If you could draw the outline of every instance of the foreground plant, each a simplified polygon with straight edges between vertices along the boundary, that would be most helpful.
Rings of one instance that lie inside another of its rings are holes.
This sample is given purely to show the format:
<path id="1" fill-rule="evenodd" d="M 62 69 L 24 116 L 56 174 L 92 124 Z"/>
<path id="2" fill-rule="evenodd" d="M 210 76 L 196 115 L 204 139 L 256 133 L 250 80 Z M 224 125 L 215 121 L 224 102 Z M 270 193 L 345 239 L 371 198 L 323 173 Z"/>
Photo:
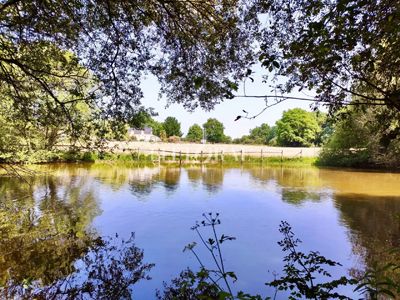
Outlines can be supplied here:
<path id="1" fill-rule="evenodd" d="M 232 287 L 232 283 L 236 281 L 237 277 L 235 273 L 231 271 L 227 271 L 224 261 L 222 247 L 225 242 L 234 240 L 237 238 L 225 234 L 219 235 L 216 228 L 221 222 L 218 213 L 203 214 L 203 220 L 195 224 L 191 229 L 196 232 L 202 244 L 210 255 L 212 267 L 207 267 L 205 263 L 196 250 L 197 243 L 195 242 L 188 244 L 183 251 L 190 251 L 195 257 L 200 265 L 200 269 L 197 273 L 189 269 L 182 272 L 178 278 L 173 279 L 170 285 L 164 283 L 164 292 L 157 291 L 157 298 L 166 300 L 179 299 L 247 299 L 262 300 L 261 296 L 253 296 L 242 292 L 234 293 Z M 211 233 L 210 237 L 206 238 L 200 228 L 210 228 Z"/>
<path id="2" fill-rule="evenodd" d="M 321 277 L 332 278 L 331 274 L 325 268 L 330 267 L 341 266 L 341 264 L 332 260 L 326 258 L 315 251 L 311 251 L 307 254 L 298 250 L 298 245 L 302 242 L 296 238 L 289 223 L 282 221 L 279 230 L 284 236 L 283 240 L 278 242 L 284 252 L 288 253 L 283 260 L 286 263 L 283 270 L 285 275 L 278 279 L 276 279 L 266 285 L 274 287 L 281 291 L 285 291 L 290 290 L 290 294 L 289 299 L 296 299 L 300 298 L 313 299 L 352 299 L 335 291 L 338 287 L 355 283 L 355 279 L 349 279 L 344 276 L 337 279 L 321 282 Z"/>
<path id="3" fill-rule="evenodd" d="M 305 254 L 298 250 L 299 239 L 296 239 L 289 224 L 285 222 L 280 223 L 280 231 L 284 237 L 279 243 L 283 251 L 289 253 L 283 258 L 286 263 L 283 271 L 285 275 L 266 284 L 275 288 L 275 294 L 271 297 L 263 297 L 259 295 L 252 295 L 242 292 L 234 293 L 232 285 L 237 279 L 234 272 L 226 270 L 223 257 L 222 246 L 225 242 L 235 240 L 235 238 L 224 234 L 219 235 L 215 226 L 222 224 L 218 214 L 209 213 L 203 215 L 203 220 L 190 228 L 196 232 L 202 244 L 210 255 L 212 267 L 208 267 L 196 250 L 197 243 L 193 242 L 185 247 L 183 251 L 190 251 L 200 264 L 200 269 L 197 273 L 189 269 L 182 272 L 179 277 L 173 280 L 169 285 L 165 283 L 163 294 L 158 290 L 157 295 L 158 299 L 170 300 L 175 299 L 239 299 L 258 300 L 277 299 L 278 292 L 290 290 L 289 299 L 305 298 L 310 299 L 352 299 L 344 295 L 339 294 L 336 289 L 341 286 L 355 283 L 355 279 L 349 279 L 343 276 L 335 280 L 321 282 L 324 278 L 331 277 L 329 272 L 324 268 L 329 267 L 341 266 L 339 263 L 326 258 L 315 251 Z M 205 239 L 201 229 L 206 227 L 210 228 L 211 236 Z"/>

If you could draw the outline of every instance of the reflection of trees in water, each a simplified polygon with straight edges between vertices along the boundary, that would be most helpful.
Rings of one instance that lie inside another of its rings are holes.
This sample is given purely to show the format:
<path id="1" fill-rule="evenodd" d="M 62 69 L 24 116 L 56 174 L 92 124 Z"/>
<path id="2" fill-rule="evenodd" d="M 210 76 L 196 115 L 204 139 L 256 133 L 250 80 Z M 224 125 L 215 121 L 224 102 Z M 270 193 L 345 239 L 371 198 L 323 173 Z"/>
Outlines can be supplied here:
<path id="1" fill-rule="evenodd" d="M 157 182 L 151 181 L 148 181 L 144 182 L 129 182 L 129 189 L 131 193 L 132 194 L 138 198 L 142 198 L 148 196 L 152 191 L 156 183 Z"/>
<path id="2" fill-rule="evenodd" d="M 29 185 L 14 178 L 0 178 L 0 192 L 7 191 L 0 194 L 0 297 L 4 298 L 47 299 L 58 295 L 60 299 L 75 298 L 82 294 L 89 293 L 105 298 L 110 298 L 116 290 L 126 296 L 131 285 L 143 278 L 151 266 L 142 263 L 143 254 L 141 250 L 135 247 L 131 239 L 122 243 L 119 247 L 108 240 L 97 237 L 91 228 L 92 221 L 100 212 L 92 190 L 88 189 L 86 177 L 37 177 Z"/>
<path id="3" fill-rule="evenodd" d="M 282 201 L 283 201 L 290 204 L 296 205 L 300 205 L 306 201 L 320 202 L 321 198 L 321 194 L 316 192 L 312 192 L 300 189 L 298 189 L 282 188 L 281 194 L 282 196 Z"/>
<path id="4" fill-rule="evenodd" d="M 73 262 L 85 252 L 92 238 L 89 228 L 93 219 L 99 212 L 98 206 L 92 192 L 81 193 L 80 187 L 72 182 L 62 185 L 53 177 L 36 179 L 32 187 L 21 185 L 20 181 L 13 179 L 2 180 L 1 186 L 14 192 L 19 184 L 21 186 L 17 194 L 22 194 L 25 190 L 25 197 L 15 200 L 8 196 L 1 195 L 0 222 L 1 241 L 0 246 L 0 271 L 1 285 L 10 280 L 20 282 L 25 279 L 34 280 L 39 280 L 46 284 L 74 270 Z M 34 190 L 41 190 L 43 194 L 42 199 L 35 200 Z"/>
<path id="5" fill-rule="evenodd" d="M 132 286 L 141 280 L 149 280 L 150 278 L 147 274 L 155 264 L 151 264 L 143 263 L 143 251 L 135 246 L 133 233 L 130 238 L 126 240 L 115 238 L 101 238 L 93 239 L 85 252 L 81 255 L 77 261 L 77 269 L 67 274 L 63 274 L 51 282 L 45 283 L 40 280 L 34 280 L 30 278 L 26 278 L 21 282 L 10 279 L 4 286 L 0 286 L 0 297 L 8 299 L 132 299 Z"/>
<path id="6" fill-rule="evenodd" d="M 336 207 L 341 213 L 341 217 L 343 221 L 350 230 L 350 237 L 352 244 L 353 253 L 357 255 L 367 266 L 371 268 L 375 261 L 381 264 L 400 261 L 400 257 L 399 253 L 387 251 L 395 247 L 400 247 L 400 197 L 383 197 L 356 195 L 334 195 Z M 400 272 L 395 275 L 400 280 Z M 357 274 L 359 270 L 352 270 Z"/>
<path id="7" fill-rule="evenodd" d="M 92 176 L 96 176 L 97 179 L 111 187 L 113 191 L 118 191 L 124 185 L 128 182 L 129 172 L 125 169 L 123 169 L 112 167 L 107 170 L 103 169 L 91 170 L 90 175 Z"/>
<path id="8" fill-rule="evenodd" d="M 109 173 L 105 173 L 101 176 L 105 178 L 101 183 L 112 184 L 114 186 L 122 186 L 124 182 L 119 182 L 119 185 L 114 180 L 125 180 L 125 182 L 129 182 L 129 190 L 136 196 L 141 197 L 149 195 L 158 182 L 162 183 L 167 192 L 173 192 L 178 188 L 181 177 L 181 168 L 171 167 L 164 167 L 162 168 L 149 168 L 123 169 L 108 171 L 112 175 L 109 179 L 106 175 Z M 224 174 L 224 168 L 192 168 L 187 170 L 188 177 L 191 182 L 199 182 L 201 180 L 203 185 L 208 192 L 216 192 L 222 186 Z M 97 171 L 95 176 L 100 177 L 101 173 Z M 102 172 L 107 172 L 106 170 L 102 170 Z M 92 169 L 90 173 L 94 172 Z M 121 175 L 123 172 L 124 176 Z"/>
<path id="9" fill-rule="evenodd" d="M 352 233 L 360 237 L 364 240 L 379 242 L 381 244 L 386 244 L 390 246 L 399 246 L 400 238 L 400 224 L 399 220 L 400 210 L 400 197 L 374 197 L 359 195 L 335 195 L 334 197 L 337 209 L 342 213 L 342 218 L 346 225 L 350 228 Z"/>
<path id="10" fill-rule="evenodd" d="M 162 181 L 166 190 L 169 192 L 173 192 L 178 188 L 181 174 L 181 169 L 179 168 L 174 168 L 166 167 L 168 168 L 164 168 L 160 169 L 160 181 Z"/>
<path id="11" fill-rule="evenodd" d="M 274 181 L 280 186 L 293 188 L 296 187 L 317 187 L 321 186 L 321 180 L 319 176 L 319 170 L 315 168 L 280 168 L 257 167 L 245 169 L 253 178 L 259 182 Z"/>
<path id="12" fill-rule="evenodd" d="M 140 169 L 131 170 L 129 177 L 129 189 L 132 194 L 138 198 L 141 199 L 149 195 L 152 191 L 159 181 L 159 168 L 144 168 Z"/>
<path id="13" fill-rule="evenodd" d="M 208 192 L 213 193 L 217 192 L 222 187 L 224 178 L 225 170 L 224 168 L 209 168 L 204 167 L 200 168 L 192 168 L 187 170 L 189 180 L 193 183 L 198 183 L 201 181 L 204 187 Z"/>
<path id="14" fill-rule="evenodd" d="M 187 175 L 190 182 L 196 184 L 200 182 L 202 177 L 202 168 L 198 168 L 198 167 L 196 168 L 190 168 L 185 171 L 187 171 Z"/>
<path id="15" fill-rule="evenodd" d="M 208 192 L 213 193 L 214 193 L 221 189 L 223 183 L 224 177 L 224 169 L 222 168 L 207 168 L 209 169 L 205 169 L 202 173 L 202 181 L 205 188 Z"/>
<path id="16" fill-rule="evenodd" d="M 321 183 L 318 175 L 319 170 L 311 168 L 270 168 L 258 167 L 256 168 L 252 168 L 246 169 L 255 180 L 257 184 L 264 185 L 270 183 L 276 183 L 281 190 L 282 201 L 295 205 L 300 205 L 306 201 L 310 201 L 317 202 L 321 200 L 321 192 L 309 190 L 320 186 Z"/>

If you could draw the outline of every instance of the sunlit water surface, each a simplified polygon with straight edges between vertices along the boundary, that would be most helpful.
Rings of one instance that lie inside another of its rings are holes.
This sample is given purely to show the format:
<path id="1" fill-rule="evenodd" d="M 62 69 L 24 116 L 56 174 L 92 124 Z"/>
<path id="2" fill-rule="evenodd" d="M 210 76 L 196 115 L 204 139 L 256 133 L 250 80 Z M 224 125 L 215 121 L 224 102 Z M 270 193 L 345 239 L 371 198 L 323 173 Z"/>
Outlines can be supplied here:
<path id="1" fill-rule="evenodd" d="M 303 241 L 301 250 L 318 250 L 326 257 L 341 262 L 343 266 L 332 270 L 334 276 L 347 275 L 355 270 L 362 269 L 375 258 L 381 250 L 397 245 L 400 237 L 398 217 L 400 210 L 400 174 L 388 173 L 343 171 L 312 168 L 272 168 L 257 166 L 238 168 L 206 167 L 186 168 L 159 167 L 149 168 L 135 168 L 131 166 L 99 164 L 44 165 L 41 170 L 48 173 L 35 177 L 30 185 L 13 178 L 0 178 L 1 228 L 3 238 L 0 250 L 0 277 L 4 283 L 6 279 L 21 280 L 29 275 L 30 279 L 41 279 L 49 277 L 53 269 L 64 268 L 67 272 L 79 256 L 62 261 L 63 251 L 61 244 L 54 242 L 36 247 L 33 243 L 46 238 L 46 232 L 72 230 L 82 237 L 86 235 L 109 236 L 117 234 L 121 237 L 127 237 L 134 231 L 136 245 L 144 250 L 144 261 L 156 264 L 150 273 L 152 280 L 140 282 L 133 287 L 133 294 L 136 299 L 154 299 L 156 289 L 162 288 L 162 282 L 171 280 L 187 267 L 198 269 L 198 265 L 192 254 L 181 252 L 186 244 L 199 239 L 190 228 L 205 212 L 220 212 L 222 222 L 218 232 L 237 237 L 235 241 L 224 244 L 223 252 L 227 269 L 234 271 L 239 279 L 233 286 L 236 291 L 241 290 L 254 294 L 273 295 L 274 291 L 263 283 L 273 280 L 273 272 L 281 274 L 283 253 L 277 243 L 282 237 L 278 231 L 280 221 L 285 220 L 291 224 L 296 235 Z M 12 230 L 18 231 L 17 235 L 34 234 L 34 238 L 23 238 L 18 245 L 7 243 L 4 237 L 10 235 Z M 200 250 L 200 254 L 207 265 L 212 262 L 205 252 Z M 341 289 L 346 294 L 353 297 L 352 287 Z"/>

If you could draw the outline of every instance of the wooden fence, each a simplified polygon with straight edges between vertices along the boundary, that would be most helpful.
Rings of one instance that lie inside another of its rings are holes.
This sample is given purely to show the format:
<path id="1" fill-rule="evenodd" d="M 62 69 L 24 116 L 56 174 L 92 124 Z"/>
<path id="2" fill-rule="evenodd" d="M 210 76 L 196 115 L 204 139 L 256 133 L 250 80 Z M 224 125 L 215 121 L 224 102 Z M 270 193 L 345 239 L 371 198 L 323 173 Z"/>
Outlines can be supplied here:
<path id="1" fill-rule="evenodd" d="M 303 149 L 298 149 L 300 150 L 293 155 L 293 149 L 291 149 L 290 154 L 285 153 L 284 149 L 279 149 L 279 151 L 273 151 L 265 149 L 260 149 L 260 151 L 247 151 L 242 149 L 234 151 L 226 151 L 222 150 L 218 151 L 202 151 L 204 150 L 190 152 L 190 151 L 160 149 L 152 149 L 137 147 L 111 147 L 107 146 L 105 147 L 91 148 L 79 147 L 78 150 L 83 151 L 92 151 L 100 153 L 127 154 L 131 155 L 133 160 L 139 161 L 144 160 L 161 163 L 162 162 L 179 162 L 179 164 L 190 162 L 198 162 L 202 163 L 213 162 L 238 162 L 242 163 L 247 162 L 259 162 L 268 161 L 268 158 L 274 157 L 282 162 L 286 158 L 299 158 L 303 157 Z M 67 149 L 68 145 L 59 145 L 56 147 L 60 148 Z"/>

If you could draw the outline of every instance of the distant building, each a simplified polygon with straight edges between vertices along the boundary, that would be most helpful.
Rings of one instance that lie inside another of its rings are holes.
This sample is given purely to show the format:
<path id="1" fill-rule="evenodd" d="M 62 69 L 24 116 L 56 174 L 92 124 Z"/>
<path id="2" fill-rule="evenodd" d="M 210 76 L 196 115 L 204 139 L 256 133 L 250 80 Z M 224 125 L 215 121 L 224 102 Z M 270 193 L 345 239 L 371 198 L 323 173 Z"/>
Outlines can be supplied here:
<path id="1" fill-rule="evenodd" d="M 150 127 L 146 127 L 143 129 L 137 129 L 129 128 L 128 131 L 128 136 L 131 138 L 133 138 L 138 141 L 154 142 L 158 142 L 162 140 L 161 139 L 153 134 L 152 132 L 152 128 Z"/>

